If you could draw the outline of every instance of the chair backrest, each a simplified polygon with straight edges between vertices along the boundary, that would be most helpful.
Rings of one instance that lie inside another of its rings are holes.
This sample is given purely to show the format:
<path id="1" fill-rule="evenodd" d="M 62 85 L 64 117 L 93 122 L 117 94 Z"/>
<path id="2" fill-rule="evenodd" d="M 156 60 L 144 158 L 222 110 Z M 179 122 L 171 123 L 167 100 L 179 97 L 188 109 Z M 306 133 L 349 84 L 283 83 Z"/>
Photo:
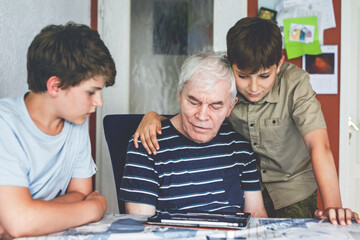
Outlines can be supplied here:
<path id="1" fill-rule="evenodd" d="M 124 166 L 126 161 L 126 156 L 128 143 L 130 139 L 136 130 L 144 114 L 114 114 L 112 115 L 106 115 L 103 120 L 104 133 L 108 146 L 112 164 L 115 182 L 117 196 L 119 208 L 119 213 L 125 213 L 125 209 L 124 202 L 120 200 L 119 191 L 120 186 L 124 170 Z"/>

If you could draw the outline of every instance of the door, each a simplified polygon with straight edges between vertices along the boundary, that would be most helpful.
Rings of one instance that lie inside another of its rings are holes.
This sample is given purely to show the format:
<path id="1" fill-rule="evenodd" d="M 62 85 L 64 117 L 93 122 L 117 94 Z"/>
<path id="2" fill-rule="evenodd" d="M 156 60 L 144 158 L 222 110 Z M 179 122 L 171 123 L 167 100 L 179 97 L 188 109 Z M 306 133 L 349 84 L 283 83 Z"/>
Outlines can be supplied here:
<path id="1" fill-rule="evenodd" d="M 341 74 L 340 97 L 340 145 L 339 168 L 339 177 L 343 203 L 344 207 L 348 207 L 360 214 L 360 134 L 359 130 L 360 126 L 360 99 L 359 95 L 360 91 L 360 40 L 360 1 L 356 0 L 341 1 Z"/>

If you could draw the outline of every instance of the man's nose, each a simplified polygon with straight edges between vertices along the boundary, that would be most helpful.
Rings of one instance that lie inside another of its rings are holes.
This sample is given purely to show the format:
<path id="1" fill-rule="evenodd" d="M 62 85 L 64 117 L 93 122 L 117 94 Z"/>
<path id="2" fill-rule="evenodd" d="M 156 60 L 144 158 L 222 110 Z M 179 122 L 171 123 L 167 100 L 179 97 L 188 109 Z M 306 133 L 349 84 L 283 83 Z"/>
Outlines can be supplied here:
<path id="1" fill-rule="evenodd" d="M 208 106 L 204 105 L 201 105 L 198 110 L 197 114 L 197 118 L 202 121 L 204 121 L 208 120 L 209 113 L 207 112 L 209 111 Z"/>

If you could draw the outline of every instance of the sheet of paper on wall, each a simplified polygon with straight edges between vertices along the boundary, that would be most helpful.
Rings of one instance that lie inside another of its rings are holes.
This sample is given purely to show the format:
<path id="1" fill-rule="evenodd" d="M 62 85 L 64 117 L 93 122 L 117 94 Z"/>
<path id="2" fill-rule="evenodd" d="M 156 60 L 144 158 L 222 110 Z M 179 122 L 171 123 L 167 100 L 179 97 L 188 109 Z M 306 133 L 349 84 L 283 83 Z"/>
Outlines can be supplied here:
<path id="1" fill-rule="evenodd" d="M 310 81 L 312 86 L 314 90 L 317 94 L 338 94 L 338 72 L 337 68 L 338 66 L 337 61 L 338 57 L 337 55 L 338 49 L 337 45 L 322 45 L 321 47 L 322 53 L 319 55 L 304 55 L 303 58 L 302 65 L 303 69 L 309 73 L 310 77 Z"/>
<path id="2" fill-rule="evenodd" d="M 323 44 L 323 30 L 336 27 L 333 4 L 331 0 L 304 0 L 300 1 L 296 0 L 279 0 L 275 7 L 277 14 L 276 20 L 280 28 L 282 31 L 284 26 L 283 21 L 285 19 L 292 18 L 296 18 L 316 16 L 318 17 L 318 37 L 320 44 Z"/>
<path id="3" fill-rule="evenodd" d="M 305 17 L 303 18 L 298 18 L 284 19 L 284 39 L 285 47 L 288 59 L 299 57 L 305 54 L 317 55 L 321 53 L 321 49 L 318 37 L 317 17 Z"/>

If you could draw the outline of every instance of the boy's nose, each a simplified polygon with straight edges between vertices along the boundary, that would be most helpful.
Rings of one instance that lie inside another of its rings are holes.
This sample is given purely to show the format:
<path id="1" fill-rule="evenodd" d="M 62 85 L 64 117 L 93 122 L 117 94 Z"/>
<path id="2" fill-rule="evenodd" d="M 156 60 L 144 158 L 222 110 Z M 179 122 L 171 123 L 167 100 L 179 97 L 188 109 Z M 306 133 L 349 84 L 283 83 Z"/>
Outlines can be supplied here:
<path id="1" fill-rule="evenodd" d="M 249 86 L 250 91 L 254 93 L 257 92 L 258 88 L 258 84 L 256 79 L 252 80 L 251 79 Z"/>
<path id="2" fill-rule="evenodd" d="M 101 93 L 99 93 L 94 100 L 94 106 L 103 106 L 103 101 Z"/>

